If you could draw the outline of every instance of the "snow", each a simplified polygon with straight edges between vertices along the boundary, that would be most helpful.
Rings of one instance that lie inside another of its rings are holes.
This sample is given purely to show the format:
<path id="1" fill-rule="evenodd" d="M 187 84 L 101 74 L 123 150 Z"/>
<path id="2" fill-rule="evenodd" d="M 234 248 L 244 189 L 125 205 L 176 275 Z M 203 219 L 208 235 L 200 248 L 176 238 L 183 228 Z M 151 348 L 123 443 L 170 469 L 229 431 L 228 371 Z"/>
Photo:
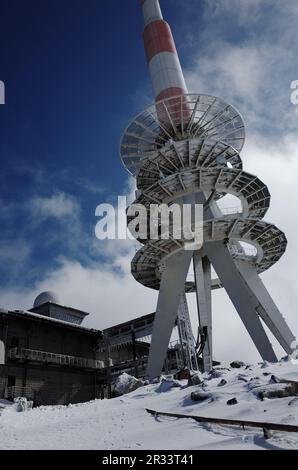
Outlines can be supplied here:
<path id="1" fill-rule="evenodd" d="M 45 406 L 18 413 L 10 405 L 0 412 L 0 449 L 123 449 L 192 449 L 298 449 L 298 434 L 273 431 L 271 439 L 265 440 L 261 429 L 248 428 L 242 431 L 241 427 L 203 424 L 187 419 L 179 419 L 159 416 L 155 417 L 148 414 L 144 408 L 175 413 L 191 414 L 201 416 L 261 421 L 292 424 L 298 424 L 298 400 L 292 397 L 261 400 L 254 392 L 254 385 L 260 387 L 273 386 L 271 375 L 279 379 L 298 380 L 298 361 L 289 360 L 274 365 L 266 363 L 234 369 L 215 367 L 215 374 L 203 374 L 204 384 L 187 387 L 187 381 L 175 381 L 172 387 L 169 379 L 163 383 L 145 385 L 126 395 L 109 400 L 96 400 L 83 404 L 64 406 Z M 191 400 L 190 394 L 196 391 L 205 391 L 210 395 L 205 400 L 197 402 Z M 228 406 L 225 402 L 236 397 L 238 404 Z M 224 377 L 227 383 L 221 386 L 217 386 Z"/>
<path id="2" fill-rule="evenodd" d="M 12 405 L 12 402 L 2 398 L 0 398 L 0 411 L 1 409 L 2 408 L 6 408 L 4 407 L 8 406 Z"/>

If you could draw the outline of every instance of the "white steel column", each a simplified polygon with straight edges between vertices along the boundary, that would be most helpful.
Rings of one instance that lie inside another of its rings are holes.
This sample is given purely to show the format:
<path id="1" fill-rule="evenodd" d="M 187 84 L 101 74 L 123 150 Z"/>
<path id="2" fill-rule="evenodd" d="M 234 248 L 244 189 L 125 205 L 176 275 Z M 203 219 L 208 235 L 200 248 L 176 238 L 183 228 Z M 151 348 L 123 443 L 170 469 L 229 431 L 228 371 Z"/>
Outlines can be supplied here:
<path id="1" fill-rule="evenodd" d="M 254 343 L 262 358 L 270 362 L 276 362 L 277 358 L 274 352 L 271 344 L 267 336 L 256 310 L 259 304 L 248 285 L 245 278 L 239 270 L 230 254 L 227 246 L 222 242 L 210 242 L 205 244 L 204 249 L 206 253 L 238 313 Z"/>
<path id="2" fill-rule="evenodd" d="M 196 295 L 198 314 L 199 328 L 199 332 L 201 339 L 203 366 L 203 371 L 210 371 L 212 368 L 212 322 L 211 297 L 211 266 L 207 257 L 202 257 L 200 251 L 194 252 L 193 260 L 196 289 Z"/>
<path id="3" fill-rule="evenodd" d="M 181 296 L 184 292 L 186 279 L 192 256 L 192 251 L 183 251 L 169 257 L 165 262 L 165 269 L 162 275 L 154 324 L 153 329 L 147 371 L 147 375 L 150 380 L 160 375 L 166 355 L 170 339 L 176 320 Z"/>
<path id="4" fill-rule="evenodd" d="M 284 318 L 274 302 L 256 271 L 256 268 L 242 261 L 236 261 L 236 264 L 239 270 L 244 277 L 251 291 L 256 298 L 259 304 L 257 308 L 257 312 L 280 344 L 287 353 L 291 354 L 295 348 L 294 341 L 295 343 L 295 338 L 288 326 Z"/>

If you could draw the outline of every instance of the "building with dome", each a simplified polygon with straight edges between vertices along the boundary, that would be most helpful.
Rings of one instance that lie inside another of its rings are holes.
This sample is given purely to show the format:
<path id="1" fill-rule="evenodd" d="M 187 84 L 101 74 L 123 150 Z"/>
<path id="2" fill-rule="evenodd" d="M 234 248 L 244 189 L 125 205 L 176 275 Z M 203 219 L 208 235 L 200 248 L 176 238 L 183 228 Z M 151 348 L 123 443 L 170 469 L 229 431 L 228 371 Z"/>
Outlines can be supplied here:
<path id="1" fill-rule="evenodd" d="M 5 398 L 11 400 L 19 396 L 23 396 L 33 401 L 36 406 L 46 404 L 64 404 L 81 402 L 102 397 L 105 393 L 102 375 L 97 373 L 103 369 L 104 364 L 98 351 L 98 344 L 102 339 L 103 335 L 101 331 L 84 327 L 81 323 L 88 313 L 77 309 L 60 305 L 58 296 L 54 293 L 48 291 L 42 293 L 37 296 L 31 309 L 27 311 L 21 310 L 10 310 L 0 309 L 0 398 Z"/>
<path id="2" fill-rule="evenodd" d="M 108 398 L 113 396 L 113 385 L 117 377 L 124 372 L 140 377 L 145 377 L 155 312 L 109 327 L 101 331 L 83 326 L 83 322 L 88 313 L 72 307 L 61 305 L 61 301 L 55 292 L 46 291 L 37 296 L 30 310 L 8 310 L 0 308 L 0 398 L 11 400 L 21 396 L 33 401 L 33 406 L 46 405 L 64 405 L 92 400 L 98 398 Z M 167 357 L 164 366 L 164 373 L 176 372 L 184 367 L 182 346 L 177 339 L 169 345 Z"/>

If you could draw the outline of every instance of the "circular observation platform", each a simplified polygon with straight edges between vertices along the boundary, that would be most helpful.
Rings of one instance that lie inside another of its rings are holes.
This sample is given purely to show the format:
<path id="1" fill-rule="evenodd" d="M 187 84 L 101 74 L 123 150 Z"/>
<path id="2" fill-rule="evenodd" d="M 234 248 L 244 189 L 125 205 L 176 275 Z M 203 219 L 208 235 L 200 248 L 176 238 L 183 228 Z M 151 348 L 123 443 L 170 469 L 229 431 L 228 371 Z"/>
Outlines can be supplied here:
<path id="1" fill-rule="evenodd" d="M 187 94 L 165 99 L 153 104 L 135 118 L 125 130 L 120 145 L 120 155 L 124 166 L 129 173 L 136 176 L 145 159 L 162 148 L 168 143 L 199 138 L 211 138 L 215 142 L 225 144 L 240 152 L 244 144 L 245 138 L 245 129 L 243 120 L 239 112 L 232 106 L 217 97 L 201 94 Z"/>
<path id="2" fill-rule="evenodd" d="M 258 219 L 250 218 L 237 218 L 225 218 L 208 220 L 204 222 L 203 229 L 203 235 L 204 243 L 216 241 L 222 241 L 228 244 L 231 254 L 234 258 L 255 264 L 259 274 L 268 269 L 279 260 L 286 250 L 287 242 L 285 234 L 275 226 Z M 145 286 L 158 290 L 160 285 L 160 281 L 163 262 L 166 258 L 179 251 L 184 250 L 184 241 L 170 238 L 152 241 L 148 241 L 135 255 L 131 263 L 131 271 L 134 277 L 137 281 Z M 237 247 L 232 243 L 236 241 L 240 241 L 255 248 L 256 255 L 247 254 L 244 249 L 237 250 Z M 185 288 L 186 292 L 192 292 L 196 289 L 194 283 L 187 281 Z"/>
<path id="3" fill-rule="evenodd" d="M 149 157 L 142 161 L 142 166 L 139 171 L 136 178 L 137 188 L 145 189 L 161 179 L 180 171 L 197 171 L 217 168 L 222 167 L 237 169 L 241 170 L 243 166 L 240 154 L 232 147 L 224 143 L 215 141 L 211 138 L 195 138 L 190 140 L 184 140 L 167 144 L 163 149 L 153 153 Z"/>
<path id="4" fill-rule="evenodd" d="M 238 198 L 241 203 L 242 208 L 242 212 L 238 217 L 247 218 L 258 218 L 262 219 L 265 215 L 270 205 L 270 193 L 266 185 L 257 177 L 242 170 L 232 169 L 224 167 L 216 167 L 212 168 L 189 169 L 188 171 L 178 171 L 156 181 L 142 191 L 134 202 L 134 204 L 141 204 L 146 207 L 148 214 L 152 203 L 159 205 L 162 204 L 171 205 L 184 196 L 202 191 L 218 197 L 228 194 L 232 195 Z"/>

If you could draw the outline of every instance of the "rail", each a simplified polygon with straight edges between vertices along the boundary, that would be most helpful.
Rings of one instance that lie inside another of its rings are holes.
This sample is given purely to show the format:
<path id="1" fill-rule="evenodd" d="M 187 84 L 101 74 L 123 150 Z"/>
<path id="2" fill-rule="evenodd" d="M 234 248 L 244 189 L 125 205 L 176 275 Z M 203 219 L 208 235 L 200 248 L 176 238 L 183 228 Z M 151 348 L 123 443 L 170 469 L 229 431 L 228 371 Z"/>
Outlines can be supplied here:
<path id="1" fill-rule="evenodd" d="M 8 399 L 12 400 L 17 397 L 25 397 L 28 399 L 33 399 L 34 397 L 34 392 L 32 388 L 28 386 L 7 386 L 5 390 L 5 398 Z"/>
<path id="2" fill-rule="evenodd" d="M 198 416 L 172 413 L 155 411 L 156 410 L 146 409 L 148 413 L 154 416 L 159 416 L 157 415 L 179 418 L 177 419 L 185 418 L 192 419 L 198 422 L 207 423 L 211 423 L 225 425 L 232 425 L 241 426 L 243 430 L 246 427 L 250 427 L 259 428 L 263 429 L 265 439 L 268 438 L 270 434 L 268 431 L 273 430 L 287 432 L 293 432 L 298 433 L 298 425 L 292 425 L 275 423 L 267 422 L 261 422 L 241 420 L 236 420 L 219 418 L 205 417 Z"/>
<path id="3" fill-rule="evenodd" d="M 99 360 L 96 360 L 80 357 L 60 354 L 43 351 L 24 348 L 15 347 L 8 351 L 8 359 L 15 360 L 13 359 L 25 360 L 29 360 L 38 362 L 55 364 L 73 367 L 86 368 L 95 369 L 99 369 L 103 368 L 103 362 Z"/>

